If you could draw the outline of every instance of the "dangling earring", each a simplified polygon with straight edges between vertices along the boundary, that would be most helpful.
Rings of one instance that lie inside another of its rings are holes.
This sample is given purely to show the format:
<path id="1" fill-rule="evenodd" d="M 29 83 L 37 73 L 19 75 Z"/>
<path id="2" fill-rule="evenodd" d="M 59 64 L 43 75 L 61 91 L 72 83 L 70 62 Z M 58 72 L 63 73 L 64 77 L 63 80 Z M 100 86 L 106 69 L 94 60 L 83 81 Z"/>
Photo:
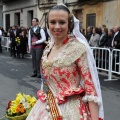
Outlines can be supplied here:
<path id="1" fill-rule="evenodd" d="M 70 28 L 68 31 L 68 34 L 70 34 Z"/>
<path id="2" fill-rule="evenodd" d="M 68 31 L 68 38 L 70 38 L 70 28 Z"/>

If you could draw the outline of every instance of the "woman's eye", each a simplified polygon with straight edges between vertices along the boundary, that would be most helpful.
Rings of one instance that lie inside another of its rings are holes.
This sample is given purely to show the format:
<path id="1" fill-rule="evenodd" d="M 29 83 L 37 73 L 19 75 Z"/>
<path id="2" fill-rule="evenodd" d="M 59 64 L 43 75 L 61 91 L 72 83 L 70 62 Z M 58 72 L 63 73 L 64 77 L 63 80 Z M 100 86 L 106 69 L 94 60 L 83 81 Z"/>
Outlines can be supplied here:
<path id="1" fill-rule="evenodd" d="M 59 24 L 63 25 L 64 24 L 66 23 L 63 21 L 62 20 Z"/>
<path id="2" fill-rule="evenodd" d="M 52 24 L 56 24 L 56 22 L 54 21 L 49 22 Z"/>
<path id="3" fill-rule="evenodd" d="M 67 22 L 61 21 L 59 21 L 58 24 L 63 25 Z M 57 24 L 57 22 L 55 21 L 51 21 L 49 22 L 53 25 Z"/>

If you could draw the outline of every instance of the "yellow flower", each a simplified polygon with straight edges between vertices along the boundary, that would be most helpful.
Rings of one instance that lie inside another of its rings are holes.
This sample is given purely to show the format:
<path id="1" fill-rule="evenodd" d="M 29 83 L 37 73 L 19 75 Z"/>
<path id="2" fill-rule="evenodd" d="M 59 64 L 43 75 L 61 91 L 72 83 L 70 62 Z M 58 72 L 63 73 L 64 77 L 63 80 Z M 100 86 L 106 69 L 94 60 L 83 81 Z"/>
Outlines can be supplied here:
<path id="1" fill-rule="evenodd" d="M 19 103 L 19 101 L 15 100 L 13 100 L 11 104 L 11 106 L 18 105 Z"/>
<path id="2" fill-rule="evenodd" d="M 10 109 L 11 113 L 14 113 L 12 114 L 16 113 L 16 107 L 18 106 L 11 106 Z"/>
<path id="3" fill-rule="evenodd" d="M 30 101 L 30 105 L 33 106 L 34 106 L 34 105 L 36 102 L 37 101 L 35 97 L 32 97 Z"/>
<path id="4" fill-rule="evenodd" d="M 24 114 L 25 113 L 27 109 L 31 109 L 34 105 L 36 102 L 37 101 L 35 97 L 32 97 L 29 95 L 19 93 L 16 95 L 16 99 L 12 101 L 8 110 L 7 109 L 8 115 L 11 115 L 16 114 L 20 112 L 22 114 Z"/>
<path id="5" fill-rule="evenodd" d="M 10 115 L 14 114 L 11 112 L 11 109 L 8 109 L 8 114 Z"/>
<path id="6" fill-rule="evenodd" d="M 18 101 L 18 102 L 23 98 L 25 97 L 20 93 L 18 95 L 17 93 L 16 101 Z"/>
<path id="7" fill-rule="evenodd" d="M 27 102 L 31 102 L 30 101 L 32 97 L 29 95 L 25 95 L 25 98 Z"/>

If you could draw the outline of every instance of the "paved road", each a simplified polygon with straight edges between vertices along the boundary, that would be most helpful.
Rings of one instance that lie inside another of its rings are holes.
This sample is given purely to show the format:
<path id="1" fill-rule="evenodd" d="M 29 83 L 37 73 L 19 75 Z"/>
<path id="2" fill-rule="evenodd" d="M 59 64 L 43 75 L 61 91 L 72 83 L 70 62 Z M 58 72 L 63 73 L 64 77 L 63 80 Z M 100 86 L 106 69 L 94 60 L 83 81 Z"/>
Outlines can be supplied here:
<path id="1" fill-rule="evenodd" d="M 19 92 L 23 92 L 27 94 L 36 95 L 37 90 L 40 88 L 40 79 L 35 78 L 31 78 L 30 76 L 32 72 L 31 58 L 28 56 L 24 59 L 20 59 L 9 57 L 9 56 L 8 52 L 4 51 L 4 53 L 0 54 L 0 117 L 2 117 L 4 115 L 6 106 L 8 101 L 14 99 L 16 94 Z M 99 77 L 100 77 L 101 86 L 102 90 L 103 99 L 105 114 L 105 120 L 120 120 L 119 116 L 120 114 L 120 80 L 116 81 L 106 82 L 103 80 L 108 77 L 103 73 L 100 73 Z M 6 119 L 1 119 L 4 120 Z"/>

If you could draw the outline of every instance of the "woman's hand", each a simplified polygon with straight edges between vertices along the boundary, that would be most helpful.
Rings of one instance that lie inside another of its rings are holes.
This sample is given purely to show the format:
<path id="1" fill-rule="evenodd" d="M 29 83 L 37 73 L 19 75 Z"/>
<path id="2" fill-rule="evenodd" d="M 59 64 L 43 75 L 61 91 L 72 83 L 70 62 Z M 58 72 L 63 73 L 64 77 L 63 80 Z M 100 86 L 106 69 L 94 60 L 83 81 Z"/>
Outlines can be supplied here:
<path id="1" fill-rule="evenodd" d="M 99 109 L 98 104 L 92 101 L 87 102 L 89 103 L 89 107 L 91 115 L 92 120 L 99 120 L 99 112 L 98 114 Z"/>

